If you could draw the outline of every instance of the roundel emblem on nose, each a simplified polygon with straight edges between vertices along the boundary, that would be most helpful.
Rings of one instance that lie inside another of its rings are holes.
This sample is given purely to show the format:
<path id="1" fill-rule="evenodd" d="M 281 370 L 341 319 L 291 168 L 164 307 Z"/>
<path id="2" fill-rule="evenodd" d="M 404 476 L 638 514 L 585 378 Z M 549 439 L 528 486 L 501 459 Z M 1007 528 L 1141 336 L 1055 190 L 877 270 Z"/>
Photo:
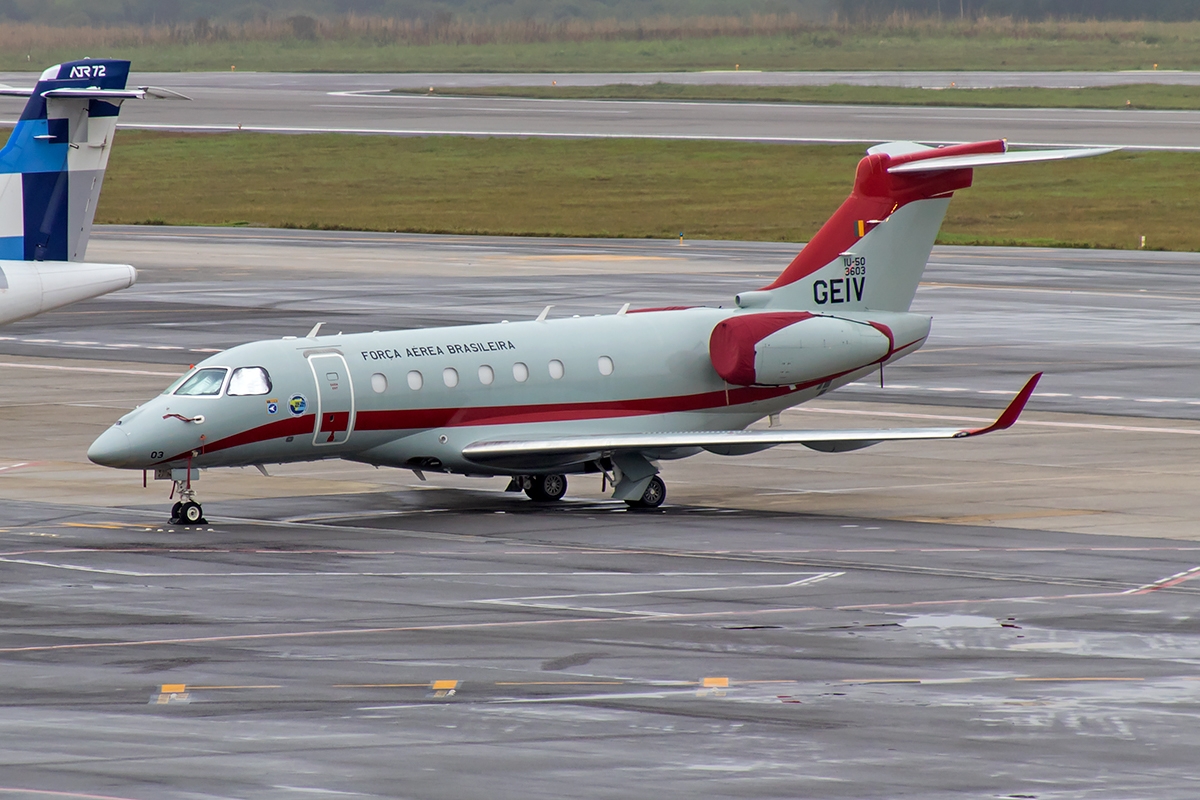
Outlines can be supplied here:
<path id="1" fill-rule="evenodd" d="M 289 399 L 288 404 L 289 411 L 295 416 L 300 416 L 307 410 L 307 400 L 303 394 L 295 394 Z"/>

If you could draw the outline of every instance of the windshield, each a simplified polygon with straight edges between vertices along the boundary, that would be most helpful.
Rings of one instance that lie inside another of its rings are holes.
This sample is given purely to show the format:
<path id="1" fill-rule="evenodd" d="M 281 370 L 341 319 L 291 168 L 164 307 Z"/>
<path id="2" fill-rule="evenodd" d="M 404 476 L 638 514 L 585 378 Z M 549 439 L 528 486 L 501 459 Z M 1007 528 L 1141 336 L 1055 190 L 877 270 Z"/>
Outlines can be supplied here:
<path id="1" fill-rule="evenodd" d="M 232 396 L 264 395 L 270 393 L 272 386 L 269 375 L 264 367 L 243 367 L 234 370 L 231 377 L 227 393 Z"/>
<path id="2" fill-rule="evenodd" d="M 228 369 L 222 368 L 205 368 L 197 371 L 190 377 L 175 391 L 175 395 L 198 396 L 219 395 Z"/>
<path id="3" fill-rule="evenodd" d="M 173 394 L 178 387 L 193 373 L 191 371 L 186 372 L 170 384 L 162 393 L 165 395 Z"/>

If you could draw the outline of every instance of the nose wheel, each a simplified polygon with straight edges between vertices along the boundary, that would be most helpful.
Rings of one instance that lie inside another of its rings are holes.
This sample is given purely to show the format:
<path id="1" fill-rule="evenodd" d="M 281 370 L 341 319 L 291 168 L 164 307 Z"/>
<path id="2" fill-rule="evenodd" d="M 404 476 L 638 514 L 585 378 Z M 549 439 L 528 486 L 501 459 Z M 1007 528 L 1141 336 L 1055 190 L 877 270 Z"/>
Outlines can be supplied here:
<path id="1" fill-rule="evenodd" d="M 195 491 L 190 488 L 189 482 L 176 481 L 175 486 L 181 499 L 172 506 L 170 524 L 175 525 L 200 525 L 207 524 L 207 520 L 204 518 L 201 504 L 195 501 Z"/>
<path id="2" fill-rule="evenodd" d="M 170 524 L 182 524 L 186 525 L 207 524 L 207 520 L 203 516 L 202 505 L 193 501 L 186 502 L 177 502 L 172 508 L 172 512 Z"/>

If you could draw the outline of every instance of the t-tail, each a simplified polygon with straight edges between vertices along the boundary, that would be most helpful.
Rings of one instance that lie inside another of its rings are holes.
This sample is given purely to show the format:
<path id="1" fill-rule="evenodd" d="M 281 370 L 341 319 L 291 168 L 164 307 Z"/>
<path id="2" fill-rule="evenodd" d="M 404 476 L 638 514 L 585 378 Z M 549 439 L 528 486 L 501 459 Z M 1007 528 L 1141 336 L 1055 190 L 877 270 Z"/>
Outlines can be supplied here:
<path id="1" fill-rule="evenodd" d="M 761 290 L 744 292 L 736 297 L 739 307 L 779 310 L 808 310 L 835 314 L 841 311 L 908 311 L 954 192 L 971 186 L 975 167 L 1087 157 L 1110 152 L 1120 148 L 1084 148 L 1009 152 L 1003 139 L 935 148 L 911 142 L 892 142 L 871 147 L 859 163 L 852 193 L 775 281 Z"/>
<path id="2" fill-rule="evenodd" d="M 33 89 L 2 88 L 0 94 L 28 96 L 28 101 L 0 156 L 0 260 L 29 261 L 83 261 L 121 105 L 125 100 L 146 96 L 148 88 L 126 89 L 130 61 L 106 59 L 87 59 L 54 66 L 44 71 Z"/>
<path id="3" fill-rule="evenodd" d="M 187 98 L 169 90 L 148 87 L 126 88 L 130 61 L 109 59 L 86 59 L 57 65 L 44 71 L 33 89 L 0 86 L 0 96 L 29 97 L 23 111 L 0 155 L 0 325 L 130 286 L 137 278 L 132 265 L 63 262 L 83 262 L 122 102 L 147 96 Z"/>

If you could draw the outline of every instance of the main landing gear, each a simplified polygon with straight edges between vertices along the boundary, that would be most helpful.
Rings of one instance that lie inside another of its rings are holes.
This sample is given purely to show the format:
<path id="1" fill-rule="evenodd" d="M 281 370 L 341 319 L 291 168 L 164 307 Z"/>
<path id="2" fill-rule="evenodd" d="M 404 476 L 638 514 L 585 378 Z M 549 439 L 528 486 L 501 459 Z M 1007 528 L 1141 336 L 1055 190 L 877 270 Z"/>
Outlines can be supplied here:
<path id="1" fill-rule="evenodd" d="M 567 489 L 567 480 L 564 474 L 551 474 L 549 475 L 541 475 L 529 476 L 524 479 L 522 487 L 529 498 L 538 502 L 553 502 L 561 500 L 565 496 Z"/>
<path id="2" fill-rule="evenodd" d="M 666 499 L 666 491 L 665 482 L 657 475 L 653 475 L 640 498 L 636 499 L 626 499 L 625 501 L 631 509 L 651 509 L 660 507 Z"/>
<path id="3" fill-rule="evenodd" d="M 626 490 L 623 497 L 621 482 L 616 485 L 614 493 L 615 499 L 623 499 L 631 509 L 654 509 L 662 506 L 666 498 L 666 487 L 664 481 L 656 473 L 648 476 L 628 481 Z M 506 490 L 512 492 L 524 491 L 530 499 L 536 502 L 553 502 L 563 499 L 567 490 L 567 477 L 562 474 L 528 475 L 514 477 Z M 641 494 L 631 498 L 627 494 L 635 492 L 641 487 Z M 645 480 L 644 488 L 638 485 Z"/>
<path id="4" fill-rule="evenodd" d="M 567 489 L 567 480 L 564 474 L 552 474 L 550 475 L 525 475 L 513 477 L 506 490 L 508 492 L 524 492 L 531 499 L 538 502 L 552 502 L 560 500 L 565 496 Z"/>

